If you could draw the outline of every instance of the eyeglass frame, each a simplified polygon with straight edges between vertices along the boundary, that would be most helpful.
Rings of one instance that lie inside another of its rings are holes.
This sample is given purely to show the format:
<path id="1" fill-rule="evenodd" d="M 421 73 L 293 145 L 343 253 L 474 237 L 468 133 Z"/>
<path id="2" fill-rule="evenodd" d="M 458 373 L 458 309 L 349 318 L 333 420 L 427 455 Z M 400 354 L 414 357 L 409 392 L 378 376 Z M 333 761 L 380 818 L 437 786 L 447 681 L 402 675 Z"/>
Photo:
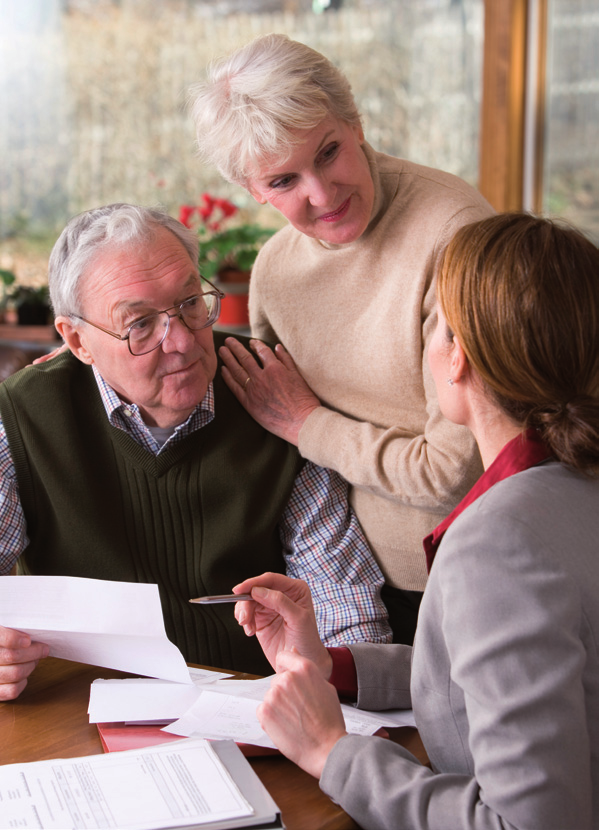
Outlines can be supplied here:
<path id="1" fill-rule="evenodd" d="M 187 299 L 166 309 L 149 314 L 142 317 L 127 327 L 127 331 L 124 335 L 116 333 L 90 321 L 81 315 L 74 313 L 70 315 L 86 323 L 121 341 L 127 341 L 128 350 L 132 356 L 143 356 L 150 353 L 160 347 L 166 338 L 170 329 L 170 322 L 173 317 L 178 317 L 189 331 L 200 331 L 214 324 L 220 315 L 220 302 L 226 295 L 205 277 L 200 278 L 209 284 L 213 290 L 193 295 Z M 158 344 L 147 351 L 137 354 L 133 353 L 130 342 L 130 332 L 133 327 L 148 318 L 161 315 L 165 313 L 167 314 L 168 322 L 163 335 Z M 208 295 L 217 297 L 218 309 L 214 319 L 197 329 L 191 329 L 185 321 L 181 313 L 182 306 L 194 299 Z M 168 312 L 173 311 L 175 309 L 179 309 L 178 313 L 170 314 Z"/>

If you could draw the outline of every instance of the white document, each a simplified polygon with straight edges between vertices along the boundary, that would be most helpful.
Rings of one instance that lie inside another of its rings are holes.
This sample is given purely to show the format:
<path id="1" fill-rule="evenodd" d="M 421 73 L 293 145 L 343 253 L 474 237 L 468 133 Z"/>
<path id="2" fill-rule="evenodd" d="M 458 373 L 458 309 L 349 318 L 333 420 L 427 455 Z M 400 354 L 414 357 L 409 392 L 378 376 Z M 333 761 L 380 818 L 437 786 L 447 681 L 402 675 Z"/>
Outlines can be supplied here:
<path id="1" fill-rule="evenodd" d="M 269 688 L 271 677 L 259 680 L 239 681 L 219 681 L 201 692 L 189 710 L 175 722 L 163 728 L 163 731 L 178 735 L 218 739 L 229 739 L 258 746 L 274 748 L 274 744 L 261 727 L 255 711 Z M 412 710 L 392 710 L 388 712 L 369 712 L 342 703 L 341 707 L 344 717 L 346 730 L 351 734 L 372 735 L 384 726 L 415 726 Z"/>
<path id="2" fill-rule="evenodd" d="M 192 707 L 179 719 L 174 723 L 164 727 L 162 731 L 181 736 L 189 736 L 213 739 L 232 739 L 239 742 L 264 747 L 275 748 L 274 744 L 261 727 L 256 714 L 256 709 L 260 704 L 260 700 L 206 691 L 202 691 Z"/>
<path id="3" fill-rule="evenodd" d="M 179 649 L 167 639 L 157 585 L 56 576 L 0 576 L 0 625 L 28 633 L 34 640 L 48 644 L 52 656 L 187 684 L 191 683 L 187 666 Z"/>
<path id="4" fill-rule="evenodd" d="M 182 716 L 189 707 L 194 703 L 202 689 L 212 685 L 219 679 L 232 676 L 226 673 L 194 668 L 188 668 L 189 675 L 193 685 L 148 678 L 100 679 L 92 681 L 88 711 L 90 723 L 134 722 L 151 723 L 169 723 Z"/>
<path id="5" fill-rule="evenodd" d="M 229 757 L 232 750 L 241 755 L 235 747 L 214 746 L 204 741 L 187 740 L 140 749 L 66 760 L 61 759 L 0 767 L 0 827 L 61 829 L 109 828 L 147 830 L 203 825 L 213 826 L 213 822 L 223 822 L 225 827 L 248 826 L 260 818 L 241 791 L 241 786 L 250 798 L 255 775 L 245 760 L 233 757 L 234 764 L 226 764 L 220 759 Z M 234 769 L 239 787 L 233 779 L 227 767 Z"/>
<path id="6" fill-rule="evenodd" d="M 346 719 L 353 718 L 353 714 L 357 714 L 362 721 L 373 721 L 377 724 L 377 729 L 383 726 L 408 726 L 415 727 L 416 725 L 412 709 L 398 709 L 372 712 L 367 710 L 357 709 L 350 705 L 342 704 L 342 710 Z M 269 688 L 273 675 L 266 677 L 254 680 L 244 680 L 224 681 L 218 680 L 206 691 L 212 691 L 233 696 L 238 696 L 261 701 Z"/>

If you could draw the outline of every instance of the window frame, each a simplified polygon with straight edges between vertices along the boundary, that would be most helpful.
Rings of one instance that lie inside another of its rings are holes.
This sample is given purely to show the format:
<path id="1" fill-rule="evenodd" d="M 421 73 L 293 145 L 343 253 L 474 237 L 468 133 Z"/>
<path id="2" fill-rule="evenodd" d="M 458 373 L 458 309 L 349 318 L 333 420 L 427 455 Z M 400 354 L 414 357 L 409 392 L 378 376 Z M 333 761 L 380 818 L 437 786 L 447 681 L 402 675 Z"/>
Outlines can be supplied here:
<path id="1" fill-rule="evenodd" d="M 547 21 L 547 0 L 485 0 L 484 21 L 483 85 L 480 130 L 479 189 L 497 211 L 528 209 L 539 213 L 542 205 L 543 175 L 543 141 L 545 109 Z"/>

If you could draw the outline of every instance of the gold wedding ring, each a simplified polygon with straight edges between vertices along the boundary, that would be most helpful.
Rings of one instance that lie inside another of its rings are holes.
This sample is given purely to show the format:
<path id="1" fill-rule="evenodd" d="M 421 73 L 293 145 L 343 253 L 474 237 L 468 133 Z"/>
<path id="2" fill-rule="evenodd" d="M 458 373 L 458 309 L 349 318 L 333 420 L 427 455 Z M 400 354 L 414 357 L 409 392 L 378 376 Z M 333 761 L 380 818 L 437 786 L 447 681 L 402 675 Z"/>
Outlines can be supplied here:
<path id="1" fill-rule="evenodd" d="M 248 383 L 250 382 L 251 378 L 252 377 L 248 376 L 244 384 L 244 391 L 247 386 Z"/>

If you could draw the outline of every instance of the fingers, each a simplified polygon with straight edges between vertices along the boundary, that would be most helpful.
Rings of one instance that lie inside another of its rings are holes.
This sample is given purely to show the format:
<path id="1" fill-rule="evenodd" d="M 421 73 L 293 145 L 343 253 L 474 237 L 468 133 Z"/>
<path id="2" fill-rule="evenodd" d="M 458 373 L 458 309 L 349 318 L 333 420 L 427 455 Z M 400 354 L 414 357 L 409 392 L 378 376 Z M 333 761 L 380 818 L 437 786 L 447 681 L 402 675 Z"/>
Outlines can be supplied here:
<path id="1" fill-rule="evenodd" d="M 26 633 L 13 629 L 0 626 L 0 650 L 5 649 L 27 649 L 31 644 L 31 637 Z"/>
<path id="2" fill-rule="evenodd" d="M 301 617 L 305 617 L 305 609 L 299 605 L 282 591 L 274 590 L 261 586 L 257 586 L 252 591 L 252 598 L 256 600 L 259 604 L 277 613 L 288 623 L 297 622 Z"/>
<path id="3" fill-rule="evenodd" d="M 291 358 L 281 344 L 278 344 L 275 348 L 274 352 L 267 344 L 260 340 L 256 339 L 252 339 L 250 342 L 250 347 L 254 353 L 258 356 L 263 366 L 267 365 L 269 361 L 278 359 L 280 350 L 291 359 Z"/>
<path id="4" fill-rule="evenodd" d="M 223 362 L 222 376 L 229 388 L 242 405 L 247 406 L 247 396 L 250 391 L 248 387 L 252 381 L 257 382 L 261 368 L 252 354 L 235 338 L 229 337 L 226 341 L 227 345 L 220 348 L 219 354 Z"/>
<path id="5" fill-rule="evenodd" d="M 49 647 L 45 644 L 32 641 L 28 634 L 11 629 L 0 627 L 0 700 L 11 700 L 16 698 L 26 686 L 28 677 L 35 668 L 39 660 L 49 655 Z"/>
<path id="6" fill-rule="evenodd" d="M 223 362 L 222 375 L 225 382 L 237 399 L 260 425 L 279 437 L 297 446 L 302 426 L 313 410 L 320 406 L 320 402 L 297 369 L 291 357 L 281 345 L 274 352 L 263 341 L 253 340 L 249 343 L 256 357 L 235 338 L 227 338 L 226 345 L 220 348 L 219 354 Z"/>
<path id="7" fill-rule="evenodd" d="M 243 628 L 246 636 L 254 636 L 256 632 L 255 610 L 253 602 L 240 601 L 235 604 L 234 611 L 234 615 L 237 621 Z"/>
<path id="8" fill-rule="evenodd" d="M 291 356 L 287 351 L 282 344 L 277 344 L 274 351 L 276 356 L 286 368 L 296 370 L 297 372 L 297 367 L 295 362 Z"/>
<path id="9" fill-rule="evenodd" d="M 35 661 L 47 656 L 49 652 L 49 646 L 43 643 L 32 641 L 30 636 L 24 632 L 0 626 L 0 668 L 7 665 Z"/>
<path id="10" fill-rule="evenodd" d="M 21 693 L 27 684 L 29 676 L 37 666 L 38 660 L 22 663 L 0 667 L 0 700 L 4 701 L 16 699 Z"/>
<path id="11" fill-rule="evenodd" d="M 244 389 L 247 387 L 248 378 L 255 380 L 262 370 L 272 361 L 277 361 L 279 357 L 279 348 L 286 361 L 287 368 L 295 368 L 294 362 L 282 346 L 278 347 L 276 358 L 271 348 L 262 341 L 255 339 L 250 340 L 250 346 L 253 352 L 258 356 L 259 360 L 239 341 L 232 337 L 227 337 L 225 344 L 219 350 L 219 354 L 224 363 L 223 376 L 227 376 Z"/>
<path id="12" fill-rule="evenodd" d="M 259 586 L 266 586 L 275 587 L 281 590 L 291 590 L 294 586 L 295 581 L 281 574 L 267 572 L 257 577 L 249 578 L 233 587 L 233 593 L 251 593 L 253 589 Z M 235 604 L 234 614 L 237 621 L 244 629 L 246 636 L 254 636 L 256 633 L 256 626 L 255 613 L 258 605 L 254 602 L 245 602 L 241 601 Z"/>
<path id="13" fill-rule="evenodd" d="M 243 626 L 246 635 L 253 636 L 257 629 L 256 615 L 267 609 L 274 615 L 278 615 L 286 625 L 301 628 L 308 624 L 309 617 L 305 608 L 281 591 L 271 589 L 258 585 L 250 590 L 254 602 L 238 602 L 235 607 L 235 616 L 239 624 Z"/>
<path id="14" fill-rule="evenodd" d="M 33 360 L 31 365 L 35 365 L 43 363 L 52 359 L 68 349 L 67 345 L 63 343 L 61 346 L 56 348 L 49 353 L 41 356 Z"/>
<path id="15" fill-rule="evenodd" d="M 240 583 L 233 588 L 233 593 L 251 593 L 253 588 L 259 586 L 281 591 L 290 591 L 300 586 L 305 584 L 303 581 L 291 578 L 283 574 L 270 572 L 266 572 L 258 576 L 249 578 Z"/>
<path id="16" fill-rule="evenodd" d="M 303 580 L 295 579 L 282 574 L 268 572 L 260 576 L 247 579 L 233 588 L 233 593 L 251 593 L 252 597 L 256 602 L 248 603 L 237 603 L 237 607 L 241 607 L 239 612 L 245 614 L 256 610 L 256 604 L 261 605 L 279 614 L 287 621 L 297 618 L 300 610 L 312 607 L 310 589 Z"/>
<path id="17" fill-rule="evenodd" d="M 254 356 L 239 341 L 232 337 L 228 337 L 225 342 L 227 344 L 219 349 L 219 354 L 232 378 L 240 385 L 243 386 L 249 376 L 258 372 L 261 367 Z M 271 351 L 266 346 L 265 348 L 269 352 Z"/>

